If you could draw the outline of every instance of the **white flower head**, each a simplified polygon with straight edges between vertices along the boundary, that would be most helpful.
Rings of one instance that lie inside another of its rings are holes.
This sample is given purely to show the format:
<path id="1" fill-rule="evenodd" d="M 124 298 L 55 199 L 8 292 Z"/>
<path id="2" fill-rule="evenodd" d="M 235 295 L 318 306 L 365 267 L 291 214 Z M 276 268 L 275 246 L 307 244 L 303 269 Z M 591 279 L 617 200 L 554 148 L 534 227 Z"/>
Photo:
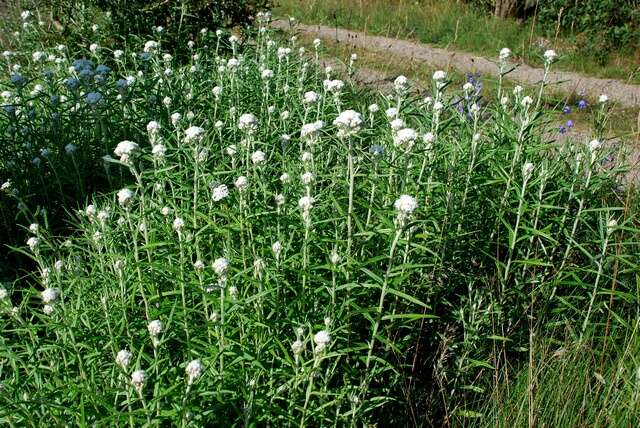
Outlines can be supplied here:
<path id="1" fill-rule="evenodd" d="M 304 124 L 301 129 L 301 138 L 309 143 L 313 143 L 318 138 L 320 131 L 324 125 L 324 121 L 319 120 L 318 121 L 311 123 Z"/>
<path id="2" fill-rule="evenodd" d="M 28 247 L 29 247 L 32 252 L 36 252 L 37 249 L 39 245 L 40 240 L 36 237 L 30 237 L 26 242 Z"/>
<path id="3" fill-rule="evenodd" d="M 304 93 L 303 98 L 303 103 L 308 104 L 312 104 L 318 102 L 321 96 L 314 91 L 309 91 Z"/>
<path id="4" fill-rule="evenodd" d="M 114 154 L 119 157 L 120 157 L 120 161 L 124 163 L 128 163 L 132 157 L 136 155 L 139 150 L 139 147 L 137 143 L 128 140 L 124 140 L 119 143 L 114 150 Z"/>
<path id="5" fill-rule="evenodd" d="M 133 356 L 132 353 L 127 350 L 123 349 L 118 352 L 115 359 L 116 363 L 117 364 L 121 367 L 126 370 L 129 365 L 131 361 Z"/>
<path id="6" fill-rule="evenodd" d="M 593 153 L 601 149 L 602 145 L 603 145 L 601 141 L 597 140 L 593 139 L 595 140 L 590 141 L 589 146 L 589 150 Z"/>
<path id="7" fill-rule="evenodd" d="M 297 339 L 299 340 L 294 341 L 291 345 L 292 352 L 296 355 L 297 355 L 301 354 L 304 350 L 304 344 L 301 340 Z"/>
<path id="8" fill-rule="evenodd" d="M 338 96 L 344 87 L 344 82 L 341 80 L 337 79 L 333 80 L 328 80 L 328 79 L 323 82 L 323 83 L 325 90 Z"/>
<path id="9" fill-rule="evenodd" d="M 352 135 L 358 132 L 362 123 L 362 118 L 361 114 L 353 110 L 347 110 L 340 113 L 338 117 L 334 120 L 333 125 L 338 128 L 338 137 L 347 137 Z"/>
<path id="10" fill-rule="evenodd" d="M 185 135 L 184 139 L 185 143 L 189 143 L 193 141 L 198 142 L 199 142 L 203 139 L 204 135 L 205 132 L 203 128 L 196 126 L 191 126 L 185 131 Z"/>
<path id="11" fill-rule="evenodd" d="M 141 394 L 143 388 L 146 381 L 146 374 L 144 370 L 139 369 L 139 370 L 134 371 L 131 376 L 131 382 L 134 387 L 139 394 Z"/>
<path id="12" fill-rule="evenodd" d="M 8 298 L 9 297 L 9 293 L 7 289 L 6 289 L 4 285 L 0 284 L 0 301 L 2 301 Z"/>
<path id="13" fill-rule="evenodd" d="M 238 128 L 242 131 L 249 133 L 253 133 L 257 131 L 258 127 L 258 120 L 253 114 L 249 113 L 244 113 L 246 114 L 241 115 L 238 121 Z"/>
<path id="14" fill-rule="evenodd" d="M 313 183 L 314 179 L 314 175 L 310 172 L 306 172 L 301 175 L 301 180 L 303 184 L 308 186 L 309 185 Z"/>
<path id="15" fill-rule="evenodd" d="M 524 108 L 528 108 L 532 105 L 533 101 L 532 97 L 528 96 L 526 96 L 521 100 L 521 104 Z"/>
<path id="16" fill-rule="evenodd" d="M 199 359 L 195 359 L 188 363 L 185 370 L 187 375 L 188 384 L 192 384 L 197 378 L 201 376 L 204 370 L 204 366 Z"/>
<path id="17" fill-rule="evenodd" d="M 227 272 L 229 267 L 229 260 L 223 257 L 220 257 L 215 260 L 212 265 L 214 272 L 220 276 L 224 276 Z"/>
<path id="18" fill-rule="evenodd" d="M 185 225 L 185 223 L 183 219 L 179 217 L 176 217 L 173 222 L 172 225 L 173 229 L 179 233 L 181 232 Z"/>
<path id="19" fill-rule="evenodd" d="M 121 206 L 126 207 L 133 201 L 134 197 L 134 192 L 127 188 L 125 188 L 120 190 L 117 194 L 118 201 Z"/>
<path id="20" fill-rule="evenodd" d="M 408 91 L 409 87 L 409 82 L 408 80 L 405 76 L 401 75 L 394 80 L 394 88 L 397 94 L 404 94 Z"/>
<path id="21" fill-rule="evenodd" d="M 329 333 L 325 330 L 321 330 L 314 335 L 313 339 L 316 345 L 315 350 L 316 353 L 319 353 L 325 350 L 327 346 L 331 341 L 331 337 Z"/>
<path id="22" fill-rule="evenodd" d="M 398 113 L 399 113 L 397 108 L 392 107 L 385 110 L 385 114 L 389 120 L 392 120 L 397 119 Z"/>
<path id="23" fill-rule="evenodd" d="M 415 198 L 409 195 L 401 195 L 394 203 L 394 207 L 400 215 L 408 216 L 412 214 L 416 210 L 418 206 L 417 202 Z"/>
<path id="24" fill-rule="evenodd" d="M 405 128 L 400 130 L 395 134 L 394 139 L 394 145 L 397 147 L 402 148 L 406 150 L 410 150 L 413 146 L 418 137 L 416 131 L 410 128 Z"/>
<path id="25" fill-rule="evenodd" d="M 160 129 L 161 128 L 159 123 L 156 121 L 149 121 L 146 127 L 148 133 L 151 134 L 157 134 Z"/>
<path id="26" fill-rule="evenodd" d="M 165 157 L 166 153 L 166 148 L 164 145 L 160 144 L 155 144 L 152 148 L 152 155 L 157 159 L 162 159 Z"/>
<path id="27" fill-rule="evenodd" d="M 557 58 L 557 53 L 553 50 L 549 49 L 551 50 L 546 50 L 543 55 L 544 56 L 545 64 L 548 64 L 546 65 L 553 63 Z"/>
<path id="28" fill-rule="evenodd" d="M 148 330 L 151 336 L 154 337 L 158 337 L 163 331 L 163 323 L 159 320 L 152 320 L 148 325 Z"/>
<path id="29" fill-rule="evenodd" d="M 290 182 L 290 176 L 289 174 L 285 172 L 279 178 L 282 183 L 286 183 L 285 184 Z"/>
<path id="30" fill-rule="evenodd" d="M 212 195 L 212 199 L 215 203 L 216 202 L 220 201 L 225 198 L 229 195 L 229 191 L 227 186 L 225 184 L 221 184 L 213 188 Z"/>
<path id="31" fill-rule="evenodd" d="M 282 251 L 282 244 L 279 242 L 281 241 L 277 241 L 272 244 L 271 248 L 275 258 L 278 260 Z"/>
<path id="32" fill-rule="evenodd" d="M 433 80 L 437 82 L 438 83 L 445 81 L 447 79 L 447 75 L 445 71 L 441 70 L 438 70 L 433 73 Z"/>
<path id="33" fill-rule="evenodd" d="M 603 94 L 599 96 L 599 103 L 604 104 L 609 100 L 608 96 L 605 94 Z"/>
<path id="34" fill-rule="evenodd" d="M 46 288 L 46 289 L 42 291 L 41 295 L 42 299 L 45 304 L 50 304 L 56 301 L 60 294 L 60 289 L 58 288 Z"/>
<path id="35" fill-rule="evenodd" d="M 265 153 L 260 150 L 256 150 L 251 156 L 252 163 L 255 165 L 259 165 L 265 162 Z"/>
<path id="36" fill-rule="evenodd" d="M 313 207 L 315 200 L 313 197 L 309 196 L 304 196 L 299 199 L 298 204 L 299 208 L 304 211 L 306 212 L 310 211 Z"/>
<path id="37" fill-rule="evenodd" d="M 241 191 L 245 190 L 248 186 L 248 181 L 247 177 L 243 176 L 239 176 L 235 181 L 234 184 L 236 188 L 240 191 Z"/>
<path id="38" fill-rule="evenodd" d="M 500 61 L 504 61 L 503 62 L 509 59 L 512 53 L 510 49 L 505 47 L 500 50 L 499 57 Z"/>

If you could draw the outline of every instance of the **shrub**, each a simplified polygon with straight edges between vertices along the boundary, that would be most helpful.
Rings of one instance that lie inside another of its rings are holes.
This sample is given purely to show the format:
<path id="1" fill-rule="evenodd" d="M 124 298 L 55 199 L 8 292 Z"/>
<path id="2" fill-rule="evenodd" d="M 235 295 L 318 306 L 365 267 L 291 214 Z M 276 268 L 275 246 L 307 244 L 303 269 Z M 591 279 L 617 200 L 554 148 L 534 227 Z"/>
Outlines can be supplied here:
<path id="1" fill-rule="evenodd" d="M 554 326 L 575 325 L 582 340 L 589 329 L 623 328 L 637 308 L 638 243 L 637 212 L 619 185 L 623 168 L 610 164 L 616 148 L 601 143 L 608 103 L 598 104 L 596 132 L 590 144 L 550 144 L 544 114 L 523 88 L 500 88 L 504 99 L 483 101 L 477 84 L 456 89 L 443 71 L 436 73 L 429 97 L 410 95 L 408 80 L 398 77 L 393 95 L 367 94 L 306 59 L 295 39 L 275 41 L 267 31 L 243 46 L 234 38 L 227 56 L 196 41 L 190 65 L 180 66 L 157 45 L 139 40 L 115 59 L 109 73 L 97 79 L 98 65 L 113 54 L 99 48 L 54 63 L 29 62 L 25 51 L 22 80 L 2 73 L 4 96 L 0 130 L 11 137 L 9 156 L 25 151 L 7 173 L 21 175 L 40 148 L 61 142 L 43 137 L 60 119 L 73 136 L 100 130 L 100 139 L 78 137 L 76 152 L 57 156 L 72 166 L 74 157 L 90 153 L 117 191 L 93 195 L 72 217 L 73 233 L 57 234 L 27 195 L 38 187 L 11 180 L 1 197 L 14 207 L 22 201 L 29 238 L 15 250 L 31 258 L 37 268 L 0 290 L 2 344 L 0 418 L 12 425 L 37 425 L 43 419 L 55 425 L 189 425 L 324 426 L 365 425 L 398 426 L 429 418 L 436 425 L 462 423 L 479 408 L 494 380 L 534 349 L 534 337 Z M 34 181 L 48 184 L 63 166 L 45 163 L 46 168 L 28 170 Z M 68 79 L 77 75 L 81 89 L 69 89 Z M 66 95 L 61 107 L 50 99 Z"/>
<path id="2" fill-rule="evenodd" d="M 157 39 L 159 34 L 153 29 L 162 28 L 161 36 L 165 49 L 182 54 L 188 53 L 186 42 L 197 37 L 198 33 L 204 28 L 215 30 L 234 28 L 232 27 L 245 28 L 252 23 L 256 13 L 268 10 L 272 0 L 184 0 L 176 1 L 154 0 L 50 0 L 53 8 L 62 21 L 70 21 L 62 17 L 71 10 L 80 8 L 93 7 L 109 14 L 114 33 L 125 37 L 129 34 Z"/>

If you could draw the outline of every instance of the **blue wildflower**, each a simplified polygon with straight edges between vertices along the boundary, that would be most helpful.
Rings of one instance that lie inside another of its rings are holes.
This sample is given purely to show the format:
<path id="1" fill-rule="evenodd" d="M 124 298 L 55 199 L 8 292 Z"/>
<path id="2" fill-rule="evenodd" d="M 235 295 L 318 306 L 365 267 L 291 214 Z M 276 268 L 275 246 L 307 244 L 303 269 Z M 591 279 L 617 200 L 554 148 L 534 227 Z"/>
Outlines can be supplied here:
<path id="1" fill-rule="evenodd" d="M 92 70 L 93 68 L 93 62 L 90 60 L 82 58 L 83 59 L 78 59 L 73 62 L 72 64 L 76 72 L 79 72 L 83 70 Z"/>
<path id="2" fill-rule="evenodd" d="M 559 130 L 560 134 L 565 134 L 567 132 L 567 128 L 563 125 L 560 125 Z"/>
<path id="3" fill-rule="evenodd" d="M 44 78 L 47 80 L 51 80 L 53 78 L 54 74 L 55 73 L 51 70 L 45 70 L 43 73 Z"/>
<path id="4" fill-rule="evenodd" d="M 22 75 L 18 74 L 13 74 L 10 79 L 12 84 L 17 87 L 21 87 L 25 85 L 26 84 L 26 80 Z"/>
<path id="5" fill-rule="evenodd" d="M 97 92 L 91 92 L 86 95 L 86 102 L 91 105 L 94 105 L 100 102 L 103 98 L 101 94 Z"/>
<path id="6" fill-rule="evenodd" d="M 93 77 L 93 70 L 89 69 L 82 69 L 78 74 L 81 79 L 86 80 L 87 80 Z"/>
<path id="7" fill-rule="evenodd" d="M 375 156 L 379 156 L 383 154 L 384 154 L 384 147 L 380 145 L 376 144 L 374 144 L 369 148 L 369 152 Z"/>
<path id="8" fill-rule="evenodd" d="M 574 122 L 572 120 L 568 120 L 566 123 L 567 128 L 569 128 L 569 129 L 574 127 Z"/>
<path id="9" fill-rule="evenodd" d="M 77 88 L 79 84 L 79 82 L 77 78 L 74 77 L 70 77 L 65 80 L 65 82 L 66 86 L 70 89 L 73 90 Z"/>
<path id="10" fill-rule="evenodd" d="M 582 100 L 579 100 L 577 105 L 580 110 L 583 110 L 587 108 L 587 103 L 584 99 L 580 99 Z"/>
<path id="11" fill-rule="evenodd" d="M 122 91 L 126 89 L 128 85 L 128 82 L 124 79 L 118 79 L 116 83 L 116 88 L 120 91 Z"/>
<path id="12" fill-rule="evenodd" d="M 97 74 L 108 74 L 111 70 L 108 66 L 101 64 L 97 66 L 95 70 Z"/>
<path id="13" fill-rule="evenodd" d="M 562 110 L 564 114 L 569 114 L 571 112 L 571 108 L 567 105 L 565 105 Z"/>

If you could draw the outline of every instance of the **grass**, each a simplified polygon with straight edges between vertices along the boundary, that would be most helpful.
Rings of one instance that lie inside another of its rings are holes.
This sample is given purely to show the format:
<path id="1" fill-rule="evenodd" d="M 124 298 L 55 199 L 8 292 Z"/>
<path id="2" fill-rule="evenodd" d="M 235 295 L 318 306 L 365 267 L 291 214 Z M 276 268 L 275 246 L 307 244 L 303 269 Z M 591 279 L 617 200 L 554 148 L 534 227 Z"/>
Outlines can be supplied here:
<path id="1" fill-rule="evenodd" d="M 639 347 L 636 323 L 629 333 L 621 332 L 609 342 L 610 346 L 605 349 L 594 349 L 590 343 L 602 343 L 597 339 L 591 342 L 582 343 L 573 339 L 563 343 L 541 343 L 538 348 L 542 356 L 533 370 L 525 368 L 515 374 L 487 405 L 485 413 L 487 417 L 476 425 L 490 427 L 528 426 L 557 426 L 626 427 L 635 425 L 640 415 L 638 404 L 640 389 L 640 379 L 638 355 Z M 527 390 L 533 383 L 536 391 L 530 404 L 531 393 Z M 529 405 L 533 407 L 533 412 L 528 412 Z"/>
<path id="2" fill-rule="evenodd" d="M 610 114 L 608 104 L 593 106 L 594 142 L 559 145 L 547 141 L 548 111 L 536 108 L 544 86 L 517 93 L 497 87 L 509 102 L 458 87 L 447 74 L 423 82 L 431 88 L 429 101 L 410 92 L 413 82 L 397 79 L 391 95 L 360 88 L 347 77 L 321 69 L 312 50 L 300 56 L 297 41 L 277 39 L 267 30 L 237 44 L 228 33 L 202 32 L 194 40 L 189 63 L 179 63 L 158 46 L 133 35 L 111 47 L 107 16 L 102 32 L 90 32 L 92 21 L 77 11 L 77 30 L 105 43 L 91 48 L 71 39 L 63 49 L 46 42 L 52 30 L 29 21 L 10 42 L 13 53 L 0 72 L 1 210 L 15 243 L 3 240 L 4 247 L 30 262 L 17 271 L 4 271 L 0 299 L 0 422 L 9 426 L 73 425 L 144 426 L 456 426 L 491 420 L 509 422 L 526 394 L 526 420 L 533 420 L 541 407 L 550 415 L 544 420 L 564 422 L 561 407 L 533 387 L 543 382 L 556 389 L 538 368 L 551 364 L 547 344 L 567 343 L 583 363 L 581 373 L 561 378 L 568 391 L 595 366 L 582 350 L 606 350 L 613 356 L 598 373 L 609 380 L 629 355 L 612 338 L 637 343 L 639 226 L 637 193 L 622 181 L 627 170 L 618 147 L 601 144 Z M 634 398 L 613 381 L 607 394 L 619 408 L 634 409 Z M 487 397 L 502 397 L 494 408 Z"/>
<path id="3" fill-rule="evenodd" d="M 557 65 L 558 69 L 583 73 L 634 83 L 640 83 L 640 69 L 636 60 L 638 52 L 612 52 L 607 64 L 601 65 L 587 49 L 577 49 L 575 41 L 568 37 L 551 40 L 545 39 L 537 28 L 532 28 L 532 23 L 513 20 L 501 20 L 462 2 L 425 0 L 326 0 L 322 1 L 280 0 L 274 12 L 281 16 L 294 16 L 303 23 L 343 27 L 389 37 L 412 39 L 442 47 L 470 52 L 493 58 L 502 47 L 510 47 L 519 59 L 536 66 L 542 66 L 542 51 L 552 47 L 562 54 L 562 59 Z"/>

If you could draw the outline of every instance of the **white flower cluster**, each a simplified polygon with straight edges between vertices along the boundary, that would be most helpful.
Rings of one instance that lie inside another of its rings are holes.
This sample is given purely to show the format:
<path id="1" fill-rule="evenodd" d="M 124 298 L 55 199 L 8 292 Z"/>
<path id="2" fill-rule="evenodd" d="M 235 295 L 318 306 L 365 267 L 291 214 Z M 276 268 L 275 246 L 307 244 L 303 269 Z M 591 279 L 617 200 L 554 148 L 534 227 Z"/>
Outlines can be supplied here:
<path id="1" fill-rule="evenodd" d="M 417 200 L 413 197 L 409 195 L 401 195 L 394 203 L 394 207 L 397 211 L 396 224 L 399 227 L 404 227 L 407 221 L 418 207 Z"/>
<path id="2" fill-rule="evenodd" d="M 191 385 L 195 380 L 201 376 L 204 371 L 204 366 L 198 358 L 189 362 L 186 367 L 185 372 L 186 370 L 188 384 Z"/>
<path id="3" fill-rule="evenodd" d="M 416 131 L 410 128 L 406 128 L 396 131 L 394 137 L 394 144 L 396 147 L 404 149 L 406 151 L 410 151 L 418 137 Z"/>
<path id="4" fill-rule="evenodd" d="M 126 370 L 130 364 L 131 361 L 133 356 L 132 353 L 127 350 L 123 349 L 118 352 L 115 359 L 116 363 L 117 364 L 124 370 Z"/>
<path id="5" fill-rule="evenodd" d="M 203 139 L 204 135 L 205 132 L 203 128 L 196 126 L 192 126 L 188 128 L 187 128 L 185 132 L 184 142 L 187 143 L 195 142 L 199 142 Z"/>
<path id="6" fill-rule="evenodd" d="M 139 150 L 139 147 L 137 143 L 128 140 L 124 140 L 117 144 L 116 148 L 114 150 L 115 155 L 119 157 L 121 162 L 125 163 L 129 163 L 132 157 L 136 155 Z"/>
<path id="7" fill-rule="evenodd" d="M 221 184 L 213 188 L 212 195 L 212 199 L 214 202 L 218 202 L 225 198 L 229 195 L 229 191 L 227 186 L 225 184 Z"/>
<path id="8" fill-rule="evenodd" d="M 246 114 L 241 115 L 238 122 L 238 128 L 242 131 L 246 132 L 247 134 L 251 134 L 256 132 L 258 128 L 258 120 L 253 114 L 249 113 L 244 113 Z"/>
<path id="9" fill-rule="evenodd" d="M 324 351 L 327 347 L 331 341 L 331 337 L 328 331 L 324 330 L 320 330 L 314 335 L 313 339 L 315 343 L 315 352 L 320 353 Z"/>
<path id="10" fill-rule="evenodd" d="M 337 118 L 333 121 L 333 125 L 338 129 L 338 136 L 341 138 L 345 138 L 353 135 L 358 132 L 363 121 L 361 114 L 353 110 L 345 110 L 339 114 Z"/>
<path id="11" fill-rule="evenodd" d="M 321 120 L 317 120 L 316 122 L 304 124 L 301 129 L 300 135 L 302 139 L 311 145 L 317 141 L 319 134 L 321 130 L 324 126 L 324 122 Z"/>

